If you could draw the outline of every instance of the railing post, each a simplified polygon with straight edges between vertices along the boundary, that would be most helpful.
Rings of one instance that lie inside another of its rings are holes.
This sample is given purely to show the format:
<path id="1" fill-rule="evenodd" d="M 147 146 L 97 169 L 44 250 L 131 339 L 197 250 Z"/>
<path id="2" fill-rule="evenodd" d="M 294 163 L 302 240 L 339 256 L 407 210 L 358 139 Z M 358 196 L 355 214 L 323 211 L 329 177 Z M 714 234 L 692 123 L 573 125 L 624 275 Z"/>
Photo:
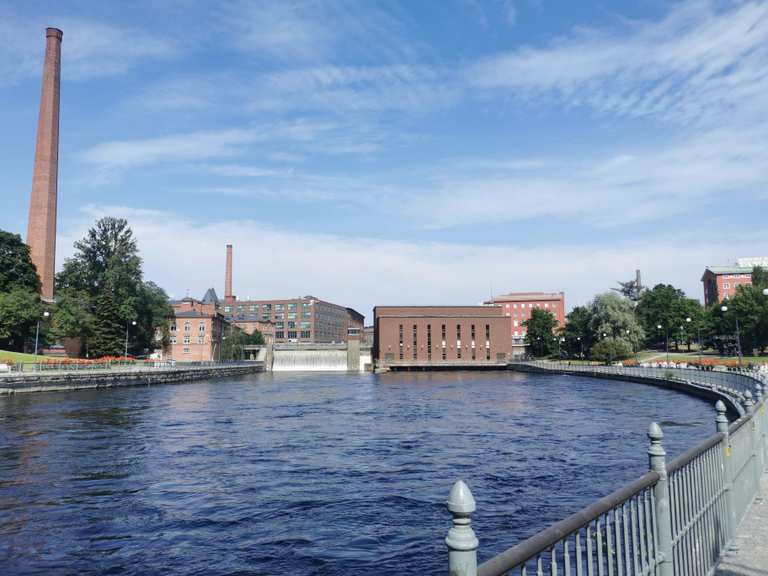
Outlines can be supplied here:
<path id="1" fill-rule="evenodd" d="M 658 576 L 673 576 L 672 529 L 670 493 L 666 464 L 666 453 L 661 443 L 663 436 L 662 430 L 656 422 L 652 422 L 648 430 L 648 436 L 650 443 L 647 453 L 649 457 L 649 466 L 651 470 L 659 474 L 659 480 L 655 485 L 653 491 L 656 515 L 657 547 L 659 557 Z"/>
<path id="2" fill-rule="evenodd" d="M 476 509 L 475 501 L 469 488 L 463 480 L 458 480 L 454 484 L 450 492 L 447 504 L 448 509 L 452 516 L 453 525 L 450 529 L 445 541 L 449 551 L 449 576 L 477 576 L 477 550 L 479 542 L 471 526 L 471 515 Z"/>
<path id="3" fill-rule="evenodd" d="M 736 524 L 733 485 L 733 480 L 734 474 L 732 456 L 732 450 L 729 431 L 729 422 L 726 415 L 726 405 L 719 399 L 715 405 L 716 414 L 716 427 L 718 432 L 724 435 L 722 442 L 723 451 L 722 464 L 723 468 L 722 471 L 725 484 L 724 488 L 726 508 L 726 541 L 730 548 L 734 541 Z"/>
<path id="4" fill-rule="evenodd" d="M 761 474 L 765 467 L 765 451 L 764 436 L 765 416 L 764 395 L 763 388 L 759 382 L 755 384 L 757 401 L 755 408 L 756 434 L 759 468 Z"/>

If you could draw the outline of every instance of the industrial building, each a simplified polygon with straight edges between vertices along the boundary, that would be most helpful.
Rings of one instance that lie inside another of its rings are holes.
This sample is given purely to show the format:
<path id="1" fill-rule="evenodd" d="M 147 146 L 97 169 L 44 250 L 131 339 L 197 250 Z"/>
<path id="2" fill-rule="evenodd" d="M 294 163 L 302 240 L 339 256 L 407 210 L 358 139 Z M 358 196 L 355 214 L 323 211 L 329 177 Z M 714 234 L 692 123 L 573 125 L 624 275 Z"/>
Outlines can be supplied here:
<path id="1" fill-rule="evenodd" d="M 393 369 L 451 367 L 487 367 L 505 365 L 512 350 L 509 322 L 501 306 L 376 306 L 374 310 L 374 339 L 373 356 L 377 369 Z"/>

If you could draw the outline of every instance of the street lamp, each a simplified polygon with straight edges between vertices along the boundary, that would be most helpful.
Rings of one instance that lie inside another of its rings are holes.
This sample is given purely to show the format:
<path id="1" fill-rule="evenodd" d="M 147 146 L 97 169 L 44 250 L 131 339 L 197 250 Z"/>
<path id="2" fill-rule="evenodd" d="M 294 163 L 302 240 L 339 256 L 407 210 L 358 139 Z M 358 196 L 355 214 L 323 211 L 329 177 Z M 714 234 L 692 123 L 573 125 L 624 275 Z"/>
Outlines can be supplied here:
<path id="1" fill-rule="evenodd" d="M 125 350 L 124 357 L 128 357 L 128 347 L 129 327 L 132 326 L 136 326 L 137 322 L 134 320 L 131 321 L 126 323 L 125 342 Z"/>
<path id="2" fill-rule="evenodd" d="M 736 332 L 737 344 L 737 348 L 739 368 L 740 370 L 742 367 L 742 352 L 740 340 L 740 327 L 738 318 L 734 313 Z M 728 310 L 728 306 L 724 305 L 721 307 L 721 311 L 725 314 Z"/>
<path id="3" fill-rule="evenodd" d="M 35 343 L 34 353 L 36 356 L 38 352 L 39 332 L 41 319 L 39 318 L 38 317 L 36 330 Z M 47 319 L 50 315 L 49 311 L 45 310 L 43 313 L 43 319 Z"/>
<path id="4" fill-rule="evenodd" d="M 581 336 L 578 336 L 577 339 L 580 345 L 580 357 L 583 361 L 584 360 L 584 356 L 583 343 Z"/>
<path id="5" fill-rule="evenodd" d="M 668 326 L 665 331 L 665 341 L 666 361 L 668 365 L 669 363 L 669 331 Z M 665 328 L 660 324 L 658 324 L 657 329 L 661 330 Z"/>

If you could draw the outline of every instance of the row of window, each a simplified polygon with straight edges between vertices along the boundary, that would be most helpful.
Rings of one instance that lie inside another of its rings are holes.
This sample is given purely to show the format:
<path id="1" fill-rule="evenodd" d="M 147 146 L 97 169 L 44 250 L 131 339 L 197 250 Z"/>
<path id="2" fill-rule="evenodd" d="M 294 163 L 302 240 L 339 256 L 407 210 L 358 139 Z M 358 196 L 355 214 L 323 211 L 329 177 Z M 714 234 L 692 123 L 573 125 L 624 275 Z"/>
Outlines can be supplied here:
<path id="1" fill-rule="evenodd" d="M 540 303 L 520 303 L 519 308 L 532 308 L 536 307 L 537 308 L 541 308 L 542 306 Z M 514 309 L 518 309 L 518 304 L 516 302 L 510 306 L 510 304 L 506 304 L 505 307 L 506 309 L 510 309 L 510 307 Z M 542 308 L 549 308 L 551 304 L 547 303 L 544 303 Z M 557 308 L 557 304 L 552 304 L 551 308 Z"/>
<path id="2" fill-rule="evenodd" d="M 286 331 L 280 330 L 275 332 L 275 339 L 285 339 L 287 336 L 287 339 L 297 339 L 297 330 L 290 330 Z M 311 330 L 303 330 L 298 332 L 299 336 L 298 337 L 302 339 L 307 339 L 311 338 Z"/>
<path id="3" fill-rule="evenodd" d="M 191 337 L 189 336 L 184 336 L 183 339 L 183 344 L 190 344 L 191 342 Z M 197 344 L 204 344 L 205 340 L 204 336 L 198 336 L 197 339 Z M 171 344 L 177 344 L 177 337 L 173 335 L 170 339 Z"/>
<path id="4" fill-rule="evenodd" d="M 418 326 L 413 323 L 411 332 L 412 340 L 412 359 L 417 361 L 418 355 Z M 462 359 L 462 346 L 461 342 L 462 336 L 461 324 L 456 324 L 456 351 L 457 359 Z M 446 329 L 446 324 L 441 324 L 441 356 L 442 360 L 447 360 Z M 404 333 L 404 325 L 400 324 L 398 332 L 399 334 L 399 360 L 405 360 Z M 432 361 L 432 324 L 427 324 L 427 357 L 428 361 Z M 476 328 L 474 324 L 470 326 L 471 348 L 471 356 L 472 360 L 476 360 Z M 490 360 L 490 324 L 485 324 L 485 354 L 486 360 Z"/>
<path id="5" fill-rule="evenodd" d="M 200 321 L 198 327 L 198 332 L 205 332 L 206 326 L 205 322 Z M 183 327 L 185 332 L 191 332 L 191 327 L 190 322 L 185 322 Z M 170 332 L 177 332 L 177 326 L 174 322 L 170 327 Z"/>

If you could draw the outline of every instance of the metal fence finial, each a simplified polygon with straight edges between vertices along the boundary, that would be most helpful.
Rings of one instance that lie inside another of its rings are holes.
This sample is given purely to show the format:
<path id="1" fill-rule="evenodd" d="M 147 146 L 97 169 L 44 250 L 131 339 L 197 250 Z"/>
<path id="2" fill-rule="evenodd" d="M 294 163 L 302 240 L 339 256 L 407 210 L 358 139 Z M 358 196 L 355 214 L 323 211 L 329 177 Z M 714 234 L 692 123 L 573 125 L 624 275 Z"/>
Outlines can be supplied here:
<path id="1" fill-rule="evenodd" d="M 471 526 L 471 515 L 476 509 L 476 504 L 473 496 L 467 484 L 462 480 L 457 480 L 450 491 L 447 503 L 447 507 L 452 516 L 453 525 L 450 529 L 445 541 L 449 551 L 449 576 L 477 576 L 477 550 L 479 542 Z"/>

